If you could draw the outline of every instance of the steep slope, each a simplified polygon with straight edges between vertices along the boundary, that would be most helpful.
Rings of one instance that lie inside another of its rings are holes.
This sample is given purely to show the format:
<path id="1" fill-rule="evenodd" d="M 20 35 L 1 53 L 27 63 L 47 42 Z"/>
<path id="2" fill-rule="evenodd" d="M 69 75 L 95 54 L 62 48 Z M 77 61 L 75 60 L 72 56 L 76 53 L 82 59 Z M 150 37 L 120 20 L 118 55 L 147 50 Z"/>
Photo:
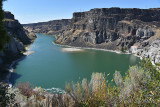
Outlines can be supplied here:
<path id="1" fill-rule="evenodd" d="M 37 37 L 33 34 L 35 33 L 29 32 L 23 28 L 23 27 L 14 17 L 14 15 L 9 12 L 4 12 L 4 18 L 5 16 L 4 23 L 4 24 L 10 38 L 10 42 L 5 45 L 5 49 L 4 51 L 0 53 L 0 71 L 1 71 L 9 66 L 9 65 L 12 61 L 16 59 L 22 55 L 22 52 L 26 51 L 25 50 L 25 45 L 28 45 Z"/>
<path id="2" fill-rule="evenodd" d="M 137 48 L 138 46 L 138 51 L 136 53 L 142 56 L 146 56 L 141 54 L 145 51 L 143 47 L 149 47 L 153 41 L 160 37 L 159 33 L 160 25 L 160 10 L 159 8 L 147 9 L 127 8 L 129 9 L 117 8 L 101 8 L 99 9 L 91 9 L 90 11 L 84 12 L 79 12 L 73 13 L 73 18 L 68 22 L 70 23 L 61 24 L 61 29 L 52 29 L 52 27 L 55 28 L 55 24 L 57 27 L 57 25 L 54 21 L 43 23 L 24 25 L 24 27 L 34 32 L 40 33 L 51 34 L 55 34 L 57 38 L 56 42 L 54 43 L 60 44 L 81 47 L 87 47 L 100 48 L 112 50 L 128 50 L 132 47 L 130 46 L 136 45 Z M 153 62 L 160 63 L 160 60 L 156 61 L 155 62 L 155 58 L 152 58 Z M 64 22 L 60 20 L 58 20 L 62 23 Z"/>
<path id="3" fill-rule="evenodd" d="M 61 20 L 55 20 L 47 22 L 43 22 L 30 24 L 25 24 L 23 25 L 25 29 L 27 29 L 29 31 L 33 31 L 37 33 L 49 34 L 50 35 L 55 34 L 59 34 L 57 33 L 63 32 L 69 28 L 71 27 L 71 19 L 63 19 Z"/>

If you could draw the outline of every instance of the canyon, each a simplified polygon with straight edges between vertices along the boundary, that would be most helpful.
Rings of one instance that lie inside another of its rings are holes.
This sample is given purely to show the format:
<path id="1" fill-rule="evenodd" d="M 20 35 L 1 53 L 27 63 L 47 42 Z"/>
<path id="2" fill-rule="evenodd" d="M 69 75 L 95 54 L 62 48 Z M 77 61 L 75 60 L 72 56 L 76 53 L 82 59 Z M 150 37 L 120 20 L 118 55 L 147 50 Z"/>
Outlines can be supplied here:
<path id="1" fill-rule="evenodd" d="M 5 19 L 4 20 L 5 27 L 10 37 L 10 42 L 6 44 L 4 51 L 0 53 L 0 67 L 6 69 L 8 68 L 13 61 L 20 58 L 26 50 L 25 48 L 32 43 L 35 38 L 38 37 L 31 46 L 30 48 L 36 52 L 34 54 L 29 56 L 19 63 L 16 67 L 14 73 L 21 74 L 18 78 L 14 75 L 11 76 L 15 78 L 14 82 L 19 79 L 24 82 L 28 80 L 35 85 L 42 86 L 48 89 L 46 89 L 35 87 L 37 88 L 31 90 L 32 92 L 29 96 L 23 95 L 19 89 L 24 87 L 16 88 L 9 88 L 9 93 L 14 93 L 15 95 L 15 105 L 22 107 L 29 106 L 50 106 L 55 105 L 60 103 L 64 105 L 65 103 L 65 97 L 67 102 L 73 102 L 76 106 L 76 99 L 71 99 L 72 95 L 64 94 L 51 94 L 46 91 L 49 90 L 59 90 L 59 88 L 51 87 L 54 86 L 64 88 L 63 86 L 64 82 L 68 81 L 69 79 L 77 81 L 81 77 L 86 77 L 85 73 L 90 76 L 93 71 L 98 72 L 104 72 L 107 74 L 107 78 L 112 81 L 109 75 L 113 75 L 115 69 L 125 72 L 130 65 L 138 64 L 139 59 L 133 55 L 116 54 L 111 52 L 92 50 L 88 50 L 77 52 L 70 52 L 74 50 L 69 48 L 58 46 L 56 44 L 76 47 L 93 48 L 127 52 L 129 53 L 133 53 L 142 57 L 151 58 L 152 63 L 160 63 L 160 48 L 159 50 L 160 42 L 160 9 L 142 9 L 104 8 L 99 9 L 92 9 L 87 12 L 79 12 L 73 13 L 73 18 L 71 19 L 53 20 L 53 21 L 28 24 L 21 25 L 14 17 L 14 15 L 9 12 L 4 12 Z M 129 84 L 129 87 L 136 84 Z M 59 79 L 63 80 L 62 81 L 61 85 Z M 67 71 L 66 67 L 69 67 L 68 72 Z M 49 35 L 53 35 L 56 37 L 50 36 L 46 36 Z M 75 50 L 84 50 L 82 49 L 74 49 Z M 135 80 L 139 80 L 138 76 Z M 136 49 L 133 52 L 132 48 Z M 42 35 L 41 33 L 45 34 L 47 35 Z M 55 44 L 51 43 L 54 41 Z M 33 33 L 39 33 L 39 34 L 35 34 Z M 69 99 L 74 100 L 70 101 Z M 76 75 L 72 75 L 75 73 Z M 135 73 L 136 74 L 140 72 Z"/>
<path id="2" fill-rule="evenodd" d="M 2 74 L 2 77 L 4 77 L 2 72 L 7 72 L 10 67 L 12 62 L 18 59 L 23 56 L 23 52 L 27 51 L 26 50 L 25 47 L 32 43 L 33 41 L 36 37 L 36 36 L 33 32 L 29 32 L 23 28 L 23 27 L 19 22 L 19 21 L 15 19 L 13 14 L 11 12 L 5 11 L 4 12 L 4 25 L 10 39 L 10 41 L 9 42 L 5 44 L 5 51 L 4 49 L 1 53 L 0 51 L 0 70 Z"/>
<path id="3" fill-rule="evenodd" d="M 132 53 L 133 53 L 131 49 L 132 46 L 136 47 L 136 52 L 134 52 L 135 54 L 140 56 L 143 57 L 151 58 L 152 62 L 155 63 L 160 63 L 160 49 L 158 48 L 160 44 L 160 9 L 158 8 L 145 9 L 131 8 L 119 8 L 115 7 L 117 8 L 99 8 L 91 9 L 90 11 L 82 12 L 77 12 L 73 13 L 73 18 L 71 19 L 53 20 L 54 21 L 36 23 L 28 24 L 23 24 L 24 28 L 35 33 L 41 33 L 51 35 L 55 35 L 56 39 L 55 43 L 57 44 L 66 45 L 77 47 L 82 47 L 97 48 L 111 50 L 126 51 Z"/>

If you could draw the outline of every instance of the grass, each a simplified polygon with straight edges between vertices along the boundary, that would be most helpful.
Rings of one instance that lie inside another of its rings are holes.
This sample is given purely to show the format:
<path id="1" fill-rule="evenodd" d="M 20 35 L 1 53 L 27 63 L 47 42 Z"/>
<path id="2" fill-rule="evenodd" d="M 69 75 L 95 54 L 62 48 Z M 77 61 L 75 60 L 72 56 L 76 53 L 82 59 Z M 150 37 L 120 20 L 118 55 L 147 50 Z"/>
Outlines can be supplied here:
<path id="1" fill-rule="evenodd" d="M 7 21 L 13 22 L 15 20 L 9 19 L 5 19 L 7 18 L 3 19 L 4 22 Z"/>

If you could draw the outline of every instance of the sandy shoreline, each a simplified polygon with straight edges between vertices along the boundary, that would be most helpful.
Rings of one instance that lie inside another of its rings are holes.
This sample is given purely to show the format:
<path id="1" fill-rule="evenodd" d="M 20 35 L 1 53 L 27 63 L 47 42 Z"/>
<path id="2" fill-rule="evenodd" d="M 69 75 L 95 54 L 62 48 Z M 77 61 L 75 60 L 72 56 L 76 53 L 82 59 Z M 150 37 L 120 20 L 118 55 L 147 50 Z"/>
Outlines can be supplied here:
<path id="1" fill-rule="evenodd" d="M 85 49 L 73 48 L 62 48 L 62 50 L 61 48 L 62 52 L 83 52 L 84 50 Z"/>
<path id="2" fill-rule="evenodd" d="M 25 52 L 22 54 L 28 56 L 36 52 L 32 51 L 26 51 L 28 52 Z"/>
<path id="3" fill-rule="evenodd" d="M 113 50 L 104 49 L 96 48 L 82 47 L 78 47 L 66 45 L 56 44 L 57 43 L 51 42 L 55 45 L 60 46 L 68 48 L 73 48 L 73 50 L 78 49 L 82 49 L 93 50 L 97 50 L 104 51 L 111 52 L 119 54 L 129 54 L 139 57 L 141 60 L 142 58 L 142 57 L 132 53 L 129 53 L 128 51 L 125 53 L 119 52 L 121 51 Z"/>
<path id="4" fill-rule="evenodd" d="M 53 42 L 52 41 L 53 44 L 59 46 L 68 48 L 70 48 L 65 50 L 69 52 L 70 51 L 74 51 L 79 49 L 80 51 L 80 49 L 85 50 L 85 49 L 90 50 L 97 50 L 104 51 L 111 52 L 119 54 L 128 54 L 133 55 L 141 59 L 140 60 L 144 59 L 143 58 L 143 57 L 133 53 L 129 53 L 128 51 L 125 53 L 119 52 L 121 51 L 113 50 L 103 49 L 95 48 L 81 47 L 77 47 L 66 45 L 57 44 Z M 151 64 L 155 66 L 155 63 L 154 62 L 150 62 L 153 63 Z"/>

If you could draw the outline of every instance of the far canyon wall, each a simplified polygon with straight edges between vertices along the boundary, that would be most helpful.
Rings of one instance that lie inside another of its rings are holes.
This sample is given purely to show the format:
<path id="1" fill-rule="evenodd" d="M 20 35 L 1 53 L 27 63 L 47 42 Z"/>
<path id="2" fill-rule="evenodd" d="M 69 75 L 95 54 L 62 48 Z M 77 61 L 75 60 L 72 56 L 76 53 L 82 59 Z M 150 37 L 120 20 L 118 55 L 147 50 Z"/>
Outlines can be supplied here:
<path id="1" fill-rule="evenodd" d="M 160 63 L 160 49 L 158 48 L 160 44 L 160 9 L 158 8 L 148 9 L 126 8 L 99 8 L 95 9 L 91 9 L 90 11 L 84 12 L 79 12 L 73 13 L 73 18 L 71 19 L 55 20 L 47 22 L 36 23 L 23 25 L 25 29 L 38 33 L 42 33 L 46 34 L 55 35 L 57 39 L 55 43 L 59 44 L 72 46 L 79 47 L 84 47 L 99 48 L 113 50 L 130 50 L 131 46 L 137 46 L 137 52 L 135 53 L 141 56 L 152 58 L 150 59 L 155 63 Z"/>

